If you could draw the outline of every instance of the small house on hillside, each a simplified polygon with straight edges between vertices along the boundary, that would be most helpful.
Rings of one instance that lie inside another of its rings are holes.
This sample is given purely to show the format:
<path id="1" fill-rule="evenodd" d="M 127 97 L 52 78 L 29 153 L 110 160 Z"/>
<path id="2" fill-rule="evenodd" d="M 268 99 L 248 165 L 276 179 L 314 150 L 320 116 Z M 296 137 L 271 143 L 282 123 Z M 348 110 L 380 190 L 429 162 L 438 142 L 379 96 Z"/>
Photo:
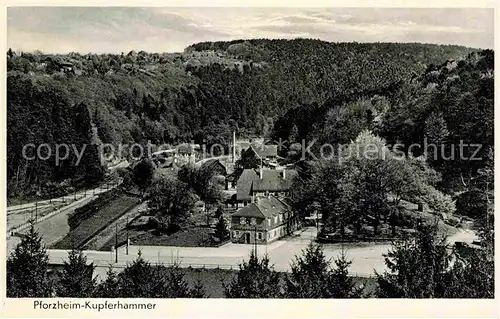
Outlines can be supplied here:
<path id="1" fill-rule="evenodd" d="M 274 196 L 265 197 L 256 197 L 254 202 L 236 211 L 231 217 L 231 240 L 234 243 L 257 244 L 267 244 L 286 236 L 297 228 L 297 223 L 291 213 L 290 206 L 283 201 Z"/>

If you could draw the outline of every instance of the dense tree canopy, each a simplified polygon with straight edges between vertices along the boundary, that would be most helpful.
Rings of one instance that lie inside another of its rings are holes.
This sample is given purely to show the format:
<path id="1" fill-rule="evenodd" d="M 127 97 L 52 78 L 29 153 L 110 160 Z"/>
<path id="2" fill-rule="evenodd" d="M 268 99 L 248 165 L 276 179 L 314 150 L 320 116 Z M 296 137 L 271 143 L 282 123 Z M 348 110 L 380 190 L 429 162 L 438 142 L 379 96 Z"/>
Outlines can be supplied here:
<path id="1" fill-rule="evenodd" d="M 371 128 L 373 119 L 381 118 L 389 103 L 392 118 L 399 118 L 413 98 L 410 91 L 400 89 L 403 85 L 426 70 L 431 72 L 445 60 L 460 58 L 475 50 L 462 47 L 420 44 L 362 43 L 331 43 L 311 39 L 277 40 L 257 39 L 193 44 L 182 53 L 153 54 L 144 52 L 124 55 L 110 54 L 84 54 L 52 55 L 39 52 L 29 53 L 8 52 L 7 105 L 9 115 L 7 140 L 9 196 L 34 193 L 48 182 L 60 182 L 66 179 L 79 188 L 82 182 L 95 183 L 100 177 L 98 155 L 93 151 L 87 151 L 85 165 L 73 166 L 76 159 L 73 152 L 61 165 L 55 165 L 53 160 L 26 161 L 22 155 L 22 146 L 28 143 L 53 145 L 59 143 L 75 144 L 80 149 L 82 144 L 97 145 L 104 143 L 163 143 L 194 142 L 228 147 L 232 130 L 242 136 L 275 134 L 287 139 L 291 130 L 293 138 L 319 134 L 324 121 L 329 122 L 322 136 L 331 136 L 340 142 L 356 137 L 360 129 Z M 437 78 L 440 94 L 431 93 L 440 101 L 453 97 L 453 112 L 443 112 L 450 133 L 455 130 L 450 121 L 464 115 L 460 108 L 472 101 L 478 108 L 465 113 L 475 118 L 490 111 L 492 88 L 492 58 L 476 54 L 475 63 L 469 62 Z M 384 118 L 384 131 L 399 136 L 415 136 L 408 128 L 389 126 L 395 122 Z M 477 130 L 471 125 L 459 135 L 464 137 L 472 132 L 484 141 L 490 139 L 489 125 Z M 456 72 L 461 81 L 450 82 Z M 479 77 L 479 86 L 474 82 Z"/>
<path id="2" fill-rule="evenodd" d="M 190 218 L 196 199 L 187 184 L 172 178 L 163 178 L 154 182 L 148 189 L 148 206 L 155 215 L 155 221 L 157 221 L 157 229 L 164 231 L 172 231 L 177 230 L 183 226 Z"/>

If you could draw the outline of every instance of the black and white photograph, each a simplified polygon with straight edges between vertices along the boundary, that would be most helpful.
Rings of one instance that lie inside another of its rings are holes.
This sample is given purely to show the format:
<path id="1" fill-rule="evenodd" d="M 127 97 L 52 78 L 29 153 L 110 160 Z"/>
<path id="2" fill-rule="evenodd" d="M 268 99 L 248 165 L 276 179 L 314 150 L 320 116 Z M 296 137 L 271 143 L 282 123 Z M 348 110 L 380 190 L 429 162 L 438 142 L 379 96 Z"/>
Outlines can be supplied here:
<path id="1" fill-rule="evenodd" d="M 114 310 L 155 310 L 162 299 L 495 299 L 494 216 L 494 60 L 495 8 L 316 7 L 76 6 L 10 6 L 6 8 L 5 140 L 4 205 L 6 221 L 5 296 L 9 299 L 32 298 L 26 307 L 36 311 L 60 309 L 95 312 Z"/>

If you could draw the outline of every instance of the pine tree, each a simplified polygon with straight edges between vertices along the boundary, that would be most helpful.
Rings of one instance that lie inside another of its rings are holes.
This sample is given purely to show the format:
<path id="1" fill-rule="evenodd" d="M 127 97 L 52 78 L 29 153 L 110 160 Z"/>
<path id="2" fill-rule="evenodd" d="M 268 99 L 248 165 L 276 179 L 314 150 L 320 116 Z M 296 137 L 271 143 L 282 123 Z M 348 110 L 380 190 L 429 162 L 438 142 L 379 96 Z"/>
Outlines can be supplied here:
<path id="1" fill-rule="evenodd" d="M 138 258 L 131 264 L 126 267 L 118 276 L 118 289 L 119 295 L 116 297 L 127 298 L 170 298 L 171 293 L 168 289 L 167 281 L 164 274 L 165 267 L 154 267 L 152 266 L 142 258 L 141 254 L 139 254 Z"/>
<path id="2" fill-rule="evenodd" d="M 239 267 L 239 271 L 235 278 L 227 285 L 223 283 L 226 298 L 279 298 L 282 296 L 280 284 L 280 278 L 278 274 L 269 263 L 268 257 L 266 256 L 261 259 L 259 259 L 255 252 L 252 250 L 249 260 L 242 263 Z"/>
<path id="3" fill-rule="evenodd" d="M 363 290 L 361 287 L 357 287 L 352 277 L 348 275 L 348 269 L 352 262 L 347 260 L 347 256 L 344 250 L 342 250 L 341 255 L 338 259 L 335 260 L 335 266 L 333 269 L 329 279 L 329 290 L 331 298 L 361 298 L 363 294 Z"/>
<path id="4" fill-rule="evenodd" d="M 117 274 L 113 269 L 111 265 L 110 266 L 107 271 L 106 275 L 106 279 L 97 286 L 96 293 L 96 297 L 103 298 L 114 298 L 118 297 L 119 294 L 118 289 L 118 279 Z"/>
<path id="5" fill-rule="evenodd" d="M 96 286 L 96 282 L 92 275 L 95 267 L 92 263 L 88 266 L 86 256 L 83 255 L 82 251 L 74 249 L 68 253 L 68 261 L 64 261 L 64 266 L 57 288 L 57 295 L 60 297 L 67 297 L 84 298 L 93 296 Z"/>
<path id="6" fill-rule="evenodd" d="M 416 238 L 407 238 L 394 243 L 393 248 L 385 257 L 385 262 L 390 271 L 380 274 L 376 273 L 378 286 L 376 293 L 378 297 L 389 298 L 438 298 L 444 296 L 446 287 L 450 285 L 449 278 L 447 271 L 450 265 L 451 257 L 448 251 L 448 247 L 445 239 L 437 237 L 437 225 L 421 225 L 418 229 L 418 233 Z"/>
<path id="7" fill-rule="evenodd" d="M 449 132 L 447 128 L 447 125 L 442 113 L 431 113 L 425 122 L 425 136 L 428 140 L 428 143 L 435 143 L 436 145 L 440 145 L 446 141 L 449 135 Z"/>
<path id="8" fill-rule="evenodd" d="M 348 275 L 348 269 L 351 263 L 346 258 L 344 250 L 339 258 L 335 260 L 335 267 L 332 269 L 330 261 L 326 259 L 321 246 L 311 242 L 303 252 L 301 258 L 296 256 L 296 260 L 292 264 L 291 268 L 292 272 L 287 278 L 287 287 L 286 296 L 290 298 L 360 298 L 362 295 L 362 289 L 355 286 L 354 280 Z"/>
<path id="9" fill-rule="evenodd" d="M 455 262 L 452 268 L 448 273 L 447 286 L 443 297 L 448 298 L 495 298 L 495 280 L 494 259 L 491 250 L 487 249 L 471 249 L 466 256 L 456 256 Z"/>
<path id="10" fill-rule="evenodd" d="M 301 257 L 296 256 L 294 261 L 291 266 L 291 274 L 288 276 L 286 281 L 287 289 L 286 293 L 288 298 L 329 298 L 329 289 L 328 285 L 329 269 L 329 263 L 326 259 L 321 246 L 310 243 L 303 253 Z"/>
<path id="11" fill-rule="evenodd" d="M 48 256 L 45 247 L 42 245 L 41 238 L 35 230 L 33 221 L 31 220 L 31 224 L 28 232 L 17 246 L 7 261 L 7 297 L 51 297 L 53 289 L 53 285 L 47 276 L 48 264 Z"/>
<path id="12" fill-rule="evenodd" d="M 198 279 L 192 289 L 190 290 L 189 295 L 190 298 L 208 298 L 204 287 L 200 279 Z"/>
<path id="13" fill-rule="evenodd" d="M 167 290 L 169 294 L 167 298 L 186 298 L 190 297 L 190 293 L 189 286 L 187 282 L 183 273 L 177 264 L 167 270 L 169 271 L 167 279 Z"/>
<path id="14" fill-rule="evenodd" d="M 216 225 L 215 234 L 215 235 L 220 241 L 224 241 L 225 239 L 229 237 L 229 231 L 227 228 L 225 220 L 223 216 L 224 215 L 220 215 L 218 221 Z"/>

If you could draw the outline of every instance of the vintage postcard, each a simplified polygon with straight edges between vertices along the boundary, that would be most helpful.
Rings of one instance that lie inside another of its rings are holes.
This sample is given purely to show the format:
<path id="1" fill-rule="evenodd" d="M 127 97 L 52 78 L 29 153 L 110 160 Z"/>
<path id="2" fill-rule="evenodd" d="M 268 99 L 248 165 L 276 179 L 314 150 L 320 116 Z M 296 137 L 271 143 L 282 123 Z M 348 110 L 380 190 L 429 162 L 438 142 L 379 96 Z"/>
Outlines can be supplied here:
<path id="1" fill-rule="evenodd" d="M 495 316 L 494 117 L 495 3 L 410 3 L 406 5 L 333 3 L 238 3 L 114 4 L 12 3 L 6 7 L 5 89 L 2 122 L 2 182 L 5 223 L 2 313 L 10 317 L 256 317 L 396 317 Z"/>

